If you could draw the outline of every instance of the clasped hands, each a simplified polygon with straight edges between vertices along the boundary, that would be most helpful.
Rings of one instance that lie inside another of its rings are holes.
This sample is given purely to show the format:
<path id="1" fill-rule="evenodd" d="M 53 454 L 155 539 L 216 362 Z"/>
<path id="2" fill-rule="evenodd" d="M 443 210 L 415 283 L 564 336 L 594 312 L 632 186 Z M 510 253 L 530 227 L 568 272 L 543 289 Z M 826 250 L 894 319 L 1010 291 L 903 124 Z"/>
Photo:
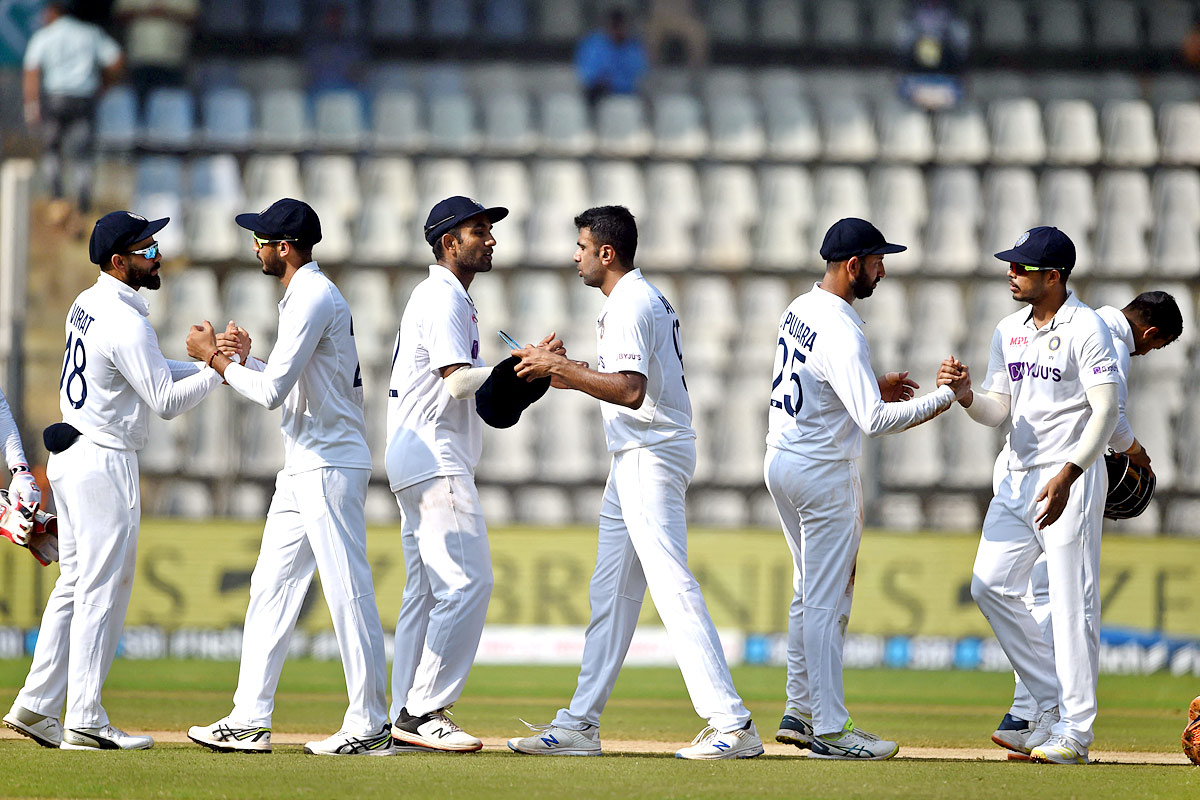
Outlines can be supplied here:
<path id="1" fill-rule="evenodd" d="M 570 384 L 554 374 L 554 370 L 566 364 L 574 364 L 587 369 L 588 362 L 569 359 L 563 342 L 557 337 L 554 331 L 536 345 L 529 345 L 523 348 L 511 351 L 509 355 L 516 356 L 522 360 L 514 368 L 517 375 L 527 381 L 531 381 L 547 377 L 551 377 L 551 386 L 560 389 L 571 388 Z"/>
<path id="2" fill-rule="evenodd" d="M 217 333 L 210 322 L 206 320 L 201 324 L 192 326 L 186 340 L 187 354 L 192 358 L 210 365 L 214 353 L 220 353 L 231 359 L 236 354 L 242 364 L 246 363 L 249 356 L 252 341 L 247 331 L 230 320 L 223 332 Z"/>
<path id="3" fill-rule="evenodd" d="M 967 366 L 953 356 L 949 356 L 940 364 L 936 381 L 938 387 L 949 386 L 955 394 L 955 399 L 960 402 L 970 397 L 972 391 L 969 370 Z"/>

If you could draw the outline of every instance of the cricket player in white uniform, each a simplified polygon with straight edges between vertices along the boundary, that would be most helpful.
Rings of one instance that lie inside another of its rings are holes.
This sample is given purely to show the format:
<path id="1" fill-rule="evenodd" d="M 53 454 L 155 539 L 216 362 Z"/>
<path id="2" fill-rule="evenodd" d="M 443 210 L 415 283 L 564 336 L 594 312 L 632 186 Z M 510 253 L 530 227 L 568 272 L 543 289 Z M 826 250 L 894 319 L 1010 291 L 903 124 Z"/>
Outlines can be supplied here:
<path id="1" fill-rule="evenodd" d="M 482 449 L 482 422 L 476 411 L 475 394 L 493 372 L 481 361 L 477 312 L 468 291 L 477 274 L 490 271 L 495 240 L 491 226 L 509 214 L 504 207 L 487 208 L 466 197 L 454 196 L 435 204 L 428 216 L 424 232 L 438 262 L 429 267 L 429 277 L 415 287 L 404 310 L 398 334 L 389 388 L 386 462 L 388 478 L 400 509 L 406 568 L 405 590 L 396 625 L 392 682 L 392 734 L 396 748 L 467 752 L 482 749 L 482 741 L 461 729 L 445 712 L 462 693 L 480 641 L 493 585 L 487 530 L 473 476 Z"/>
<path id="2" fill-rule="evenodd" d="M 1000 321 L 993 336 L 987 374 L 981 390 L 959 400 L 973 419 L 995 427 L 1010 419 L 1007 472 L 1000 480 L 985 519 L 973 572 L 972 594 L 1008 657 L 1037 704 L 1038 721 L 1027 742 L 1032 760 L 1060 764 L 1086 764 L 1096 712 L 1100 611 L 1098 576 L 1101 528 L 1108 480 L 1102 456 L 1117 424 L 1119 379 L 1116 349 L 1105 321 L 1065 287 L 1076 258 L 1073 242 L 1055 227 L 1035 227 L 1021 236 L 1014 248 L 995 255 L 1009 264 L 1009 281 L 1013 299 L 1030 305 Z M 1048 644 L 1024 600 L 1036 559 L 1045 552 L 1053 642 Z M 939 383 L 968 374 L 966 367 L 950 358 L 939 371 Z M 1054 663 L 1056 678 L 1046 674 L 1043 665 Z"/>
<path id="3" fill-rule="evenodd" d="M 574 218 L 579 234 L 575 259 L 585 284 L 601 289 L 607 298 L 597 323 L 598 371 L 546 349 L 528 347 L 512 352 L 522 359 L 517 376 L 529 378 L 551 377 L 553 387 L 578 389 L 600 400 L 604 430 L 613 459 L 601 507 L 597 561 L 589 592 L 591 612 L 577 688 L 568 708 L 561 709 L 550 725 L 533 727 L 536 735 L 508 740 L 508 747 L 518 753 L 553 755 L 601 755 L 598 725 L 630 645 L 647 587 L 665 627 L 695 710 L 710 723 L 677 757 L 692 759 L 750 758 L 763 753 L 762 743 L 749 713 L 734 687 L 723 650 L 698 584 L 688 567 L 685 492 L 694 472 L 696 453 L 690 402 L 685 384 L 678 318 L 666 298 L 633 266 L 638 234 L 633 217 L 623 206 L 593 208 Z"/>
<path id="4" fill-rule="evenodd" d="M 154 236 L 169 219 L 150 220 L 119 210 L 97 221 L 89 245 L 90 260 L 102 268 L 96 284 L 78 295 L 65 318 L 66 342 L 60 381 L 60 406 L 64 421 L 47 428 L 48 474 L 59 518 L 60 575 L 45 607 L 29 675 L 4 723 L 45 746 L 87 750 L 144 749 L 154 745 L 151 737 L 130 735 L 111 725 L 101 701 L 101 690 L 112 663 L 127 612 L 134 573 L 140 514 L 138 454 L 146 442 L 151 411 L 168 420 L 194 407 L 222 382 L 219 374 L 200 363 L 168 361 L 160 351 L 156 334 L 147 319 L 150 307 L 137 290 L 160 288 L 160 251 Z M 67 706 L 62 726 L 58 722 L 65 698 Z"/>
<path id="5" fill-rule="evenodd" d="M 1110 331 L 1117 354 L 1118 382 L 1118 422 L 1107 447 L 1112 451 L 1125 454 L 1135 463 L 1150 469 L 1150 459 L 1145 449 L 1136 439 L 1126 413 L 1130 356 L 1142 356 L 1176 341 L 1182 332 L 1182 315 L 1174 298 L 1167 292 L 1151 291 L 1140 294 L 1121 310 L 1108 305 L 1095 310 Z M 992 736 L 993 742 L 1016 753 L 1028 755 L 1031 749 L 1028 744 L 1039 715 L 1038 704 L 1017 674 L 1012 707 Z M 1035 561 L 1027 603 L 1047 641 L 1052 645 L 1051 622 L 1046 558 L 1044 554 Z M 1000 453 L 997 463 L 997 485 L 1007 471 L 1008 447 Z M 1042 665 L 1047 681 L 1056 679 L 1053 662 Z"/>
<path id="6" fill-rule="evenodd" d="M 223 353 L 233 345 L 228 335 L 217 338 L 209 324 L 194 327 L 188 338 L 189 353 L 213 366 L 238 393 L 269 409 L 283 407 L 281 426 L 285 442 L 285 459 L 267 517 L 259 558 L 252 576 L 238 684 L 231 715 L 211 725 L 191 727 L 189 739 L 218 751 L 269 751 L 274 697 L 289 641 L 314 572 L 318 570 L 337 639 L 350 702 L 340 731 L 326 739 L 305 744 L 306 753 L 325 755 L 390 755 L 391 736 L 386 707 L 386 666 L 382 632 L 366 550 L 364 503 L 372 463 L 365 437 L 362 383 L 350 311 L 342 295 L 312 259 L 312 247 L 322 239 L 319 221 L 311 206 L 286 197 L 258 214 L 238 214 L 236 224 L 253 231 L 255 250 L 265 273 L 279 278 L 284 287 L 276 345 L 265 363 L 255 358 L 238 365 Z"/>
<path id="7" fill-rule="evenodd" d="M 916 385 L 905 372 L 874 376 L 862 320 L 852 307 L 853 301 L 869 297 L 885 273 L 883 255 L 905 251 L 905 246 L 888 243 L 876 227 L 863 219 L 847 218 L 836 222 L 827 232 L 820 251 L 827 264 L 825 277 L 809 292 L 794 299 L 780 319 L 769 409 L 765 477 L 794 559 L 794 597 L 789 612 L 786 710 L 775 739 L 809 749 L 811 757 L 850 760 L 891 758 L 899 746 L 855 727 L 845 706 L 842 667 L 843 642 L 852 602 L 854 569 L 863 529 L 863 497 L 856 459 L 861 455 L 863 431 L 873 436 L 900 432 L 930 419 L 952 406 L 956 390 L 966 391 L 967 381 L 913 399 Z"/>

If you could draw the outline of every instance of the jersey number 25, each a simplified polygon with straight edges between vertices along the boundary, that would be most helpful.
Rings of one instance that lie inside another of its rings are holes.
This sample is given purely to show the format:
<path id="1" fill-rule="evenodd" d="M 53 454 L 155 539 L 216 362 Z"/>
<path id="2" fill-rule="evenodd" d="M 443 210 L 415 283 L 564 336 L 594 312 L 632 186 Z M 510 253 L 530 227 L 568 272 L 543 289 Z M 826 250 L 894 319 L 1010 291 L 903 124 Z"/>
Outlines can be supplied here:
<path id="1" fill-rule="evenodd" d="M 802 364 L 806 362 L 806 357 L 798 347 L 789 352 L 786 339 L 780 336 L 777 346 L 776 362 L 777 366 L 772 384 L 772 392 L 770 402 L 771 407 L 781 409 L 791 416 L 795 416 L 803 405 L 803 392 L 799 375 L 796 370 L 796 361 Z M 790 374 L 785 385 L 785 374 L 788 370 Z"/>

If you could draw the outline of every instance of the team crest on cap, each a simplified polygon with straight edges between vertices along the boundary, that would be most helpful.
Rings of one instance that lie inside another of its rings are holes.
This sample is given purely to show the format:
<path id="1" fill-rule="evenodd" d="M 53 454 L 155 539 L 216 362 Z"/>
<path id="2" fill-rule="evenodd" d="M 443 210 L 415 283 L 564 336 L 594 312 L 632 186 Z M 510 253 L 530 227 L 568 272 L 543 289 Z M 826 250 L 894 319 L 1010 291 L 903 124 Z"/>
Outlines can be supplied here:
<path id="1" fill-rule="evenodd" d="M 1019 247 L 1025 243 L 1029 239 L 1030 235 L 1030 231 L 1026 231 L 1019 237 L 1014 246 L 1015 247 Z"/>

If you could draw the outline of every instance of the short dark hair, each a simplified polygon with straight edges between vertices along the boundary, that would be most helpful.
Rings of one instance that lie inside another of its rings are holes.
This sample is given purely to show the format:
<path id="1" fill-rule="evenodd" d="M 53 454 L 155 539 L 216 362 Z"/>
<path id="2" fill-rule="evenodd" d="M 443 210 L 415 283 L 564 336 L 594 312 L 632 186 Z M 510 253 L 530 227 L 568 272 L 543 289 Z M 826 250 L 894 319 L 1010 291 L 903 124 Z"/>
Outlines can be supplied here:
<path id="1" fill-rule="evenodd" d="M 581 230 L 587 227 L 597 245 L 608 245 L 613 248 L 619 260 L 627 267 L 632 269 L 638 241 L 638 234 L 635 219 L 627 207 L 614 205 L 591 208 L 574 217 L 574 225 Z"/>
<path id="2" fill-rule="evenodd" d="M 1161 291 L 1148 291 L 1137 296 L 1123 310 L 1130 313 L 1144 327 L 1156 327 L 1168 343 L 1175 341 L 1181 334 L 1183 325 L 1182 315 L 1175 299 L 1171 294 Z"/>
<path id="3" fill-rule="evenodd" d="M 437 261 L 441 261 L 445 254 L 444 247 L 442 243 L 442 236 L 438 236 L 432 244 L 433 252 Z M 452 235 L 456 242 L 462 243 L 462 237 L 459 232 L 459 228 L 456 227 L 444 232 L 443 235 L 448 234 Z"/>

